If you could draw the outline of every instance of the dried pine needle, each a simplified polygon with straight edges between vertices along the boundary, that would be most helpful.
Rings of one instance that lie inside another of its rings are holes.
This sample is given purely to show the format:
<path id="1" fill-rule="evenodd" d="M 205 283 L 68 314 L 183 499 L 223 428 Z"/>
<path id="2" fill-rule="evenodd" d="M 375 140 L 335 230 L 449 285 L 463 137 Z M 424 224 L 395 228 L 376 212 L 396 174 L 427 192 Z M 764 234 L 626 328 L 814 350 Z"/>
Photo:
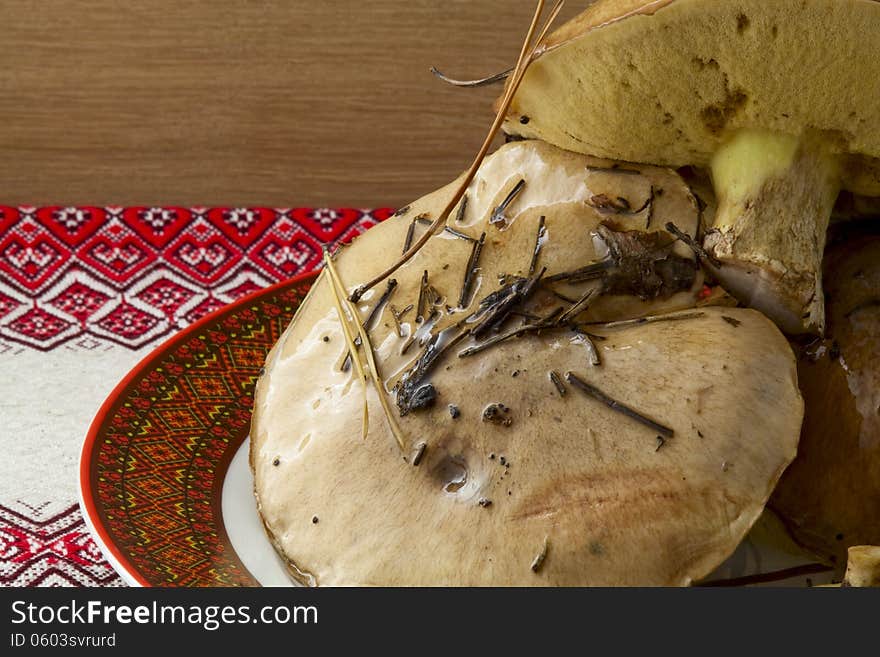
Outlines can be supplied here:
<path id="1" fill-rule="evenodd" d="M 632 319 L 607 322 L 589 322 L 585 325 L 592 325 L 602 329 L 612 329 L 629 327 L 661 322 L 667 322 L 688 320 L 701 318 L 705 316 L 704 312 L 696 311 L 698 312 L 687 312 L 676 314 L 668 314 L 664 315 L 648 316 Z"/>
<path id="2" fill-rule="evenodd" d="M 472 80 L 465 80 L 453 79 L 439 71 L 436 67 L 432 66 L 429 71 L 436 77 L 442 81 L 453 86 L 460 87 L 476 88 L 497 83 L 505 80 L 513 73 L 513 69 L 509 69 L 483 78 Z"/>
<path id="3" fill-rule="evenodd" d="M 331 292 L 346 342 L 348 346 L 349 354 L 357 372 L 358 377 L 362 381 L 364 394 L 363 398 L 362 437 L 367 438 L 369 424 L 369 415 L 367 393 L 367 380 L 355 341 L 351 331 L 348 318 L 343 308 L 344 288 L 340 291 L 337 287 L 337 281 L 334 275 L 335 269 L 329 251 L 324 247 L 324 260 L 330 281 Z M 353 317 L 356 321 L 357 314 Z"/>
<path id="4" fill-rule="evenodd" d="M 389 404 L 375 360 L 373 348 L 368 333 L 361 322 L 358 322 L 356 309 L 350 301 L 345 300 L 349 310 L 354 318 L 361 341 L 368 368 L 368 372 L 376 389 L 379 400 L 393 435 L 401 450 L 405 450 L 405 443 L 402 431 Z M 332 261 L 325 250 L 325 264 L 330 276 L 334 289 L 334 294 L 338 298 L 345 295 L 345 288 Z M 353 346 L 353 338 L 349 346 Z M 357 353 L 353 349 L 352 354 Z M 360 359 L 354 358 L 356 362 Z"/>
<path id="5" fill-rule="evenodd" d="M 484 142 L 473 161 L 464 178 L 449 202 L 423 235 L 390 267 L 371 280 L 357 287 L 351 295 L 350 300 L 356 303 L 365 292 L 390 276 L 401 266 L 410 260 L 447 221 L 451 212 L 458 204 L 477 172 L 492 144 L 493 139 L 501 127 L 514 96 L 529 66 L 536 57 L 551 25 L 562 8 L 565 0 L 559 0 L 554 7 L 537 39 L 533 40 L 546 0 L 538 0 L 535 12 L 501 104 Z"/>

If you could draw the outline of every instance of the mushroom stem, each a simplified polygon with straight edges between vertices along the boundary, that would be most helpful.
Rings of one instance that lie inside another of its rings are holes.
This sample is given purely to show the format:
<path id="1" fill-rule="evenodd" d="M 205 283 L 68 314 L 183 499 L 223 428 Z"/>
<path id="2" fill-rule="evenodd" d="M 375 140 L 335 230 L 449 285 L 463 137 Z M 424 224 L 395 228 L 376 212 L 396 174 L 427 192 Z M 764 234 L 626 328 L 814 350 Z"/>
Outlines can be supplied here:
<path id="1" fill-rule="evenodd" d="M 737 132 L 717 150 L 710 164 L 718 205 L 713 225 L 707 231 L 703 247 L 722 264 L 713 272 L 728 291 L 743 303 L 759 310 L 775 321 L 783 331 L 791 334 L 823 332 L 825 323 L 821 273 L 821 261 L 831 214 L 840 186 L 839 162 L 826 143 L 812 134 L 799 138 L 780 133 L 750 129 Z"/>
<path id="2" fill-rule="evenodd" d="M 863 587 L 880 587 L 880 546 L 851 546 L 848 551 L 848 558 L 847 567 L 843 582 L 844 586 Z"/>

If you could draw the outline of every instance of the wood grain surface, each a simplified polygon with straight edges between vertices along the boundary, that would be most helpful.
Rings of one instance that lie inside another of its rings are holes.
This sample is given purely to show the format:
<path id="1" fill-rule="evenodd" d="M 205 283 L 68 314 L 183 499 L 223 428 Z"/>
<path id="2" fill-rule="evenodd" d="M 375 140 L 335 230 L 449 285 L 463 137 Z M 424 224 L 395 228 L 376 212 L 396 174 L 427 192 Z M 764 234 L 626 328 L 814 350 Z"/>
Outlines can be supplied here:
<path id="1" fill-rule="evenodd" d="M 469 91 L 445 86 L 427 72 L 431 64 L 457 77 L 480 77 L 512 65 L 535 4 L 528 0 L 351 0 L 317 1 L 293 0 L 148 0 L 125 2 L 114 0 L 33 0 L 0 3 L 0 204 L 138 204 L 397 207 L 446 183 L 467 166 L 491 121 L 490 106 L 500 87 Z M 570 0 L 560 21 L 577 13 L 589 2 Z"/>

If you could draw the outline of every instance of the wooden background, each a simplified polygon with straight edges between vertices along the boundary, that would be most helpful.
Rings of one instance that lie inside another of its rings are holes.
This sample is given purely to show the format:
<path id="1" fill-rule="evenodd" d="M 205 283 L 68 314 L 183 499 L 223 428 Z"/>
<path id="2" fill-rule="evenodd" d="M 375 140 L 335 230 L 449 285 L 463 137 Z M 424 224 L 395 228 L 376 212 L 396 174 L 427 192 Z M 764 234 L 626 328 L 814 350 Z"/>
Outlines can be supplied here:
<path id="1" fill-rule="evenodd" d="M 138 204 L 398 207 L 448 182 L 468 165 L 491 121 L 490 106 L 501 87 L 464 91 L 443 85 L 427 72 L 431 64 L 456 77 L 478 77 L 507 68 L 514 62 L 535 4 L 528 0 L 287 0 L 140 0 L 33 0 L 0 3 L 0 204 Z M 588 1 L 570 0 L 560 21 L 578 13 Z"/>

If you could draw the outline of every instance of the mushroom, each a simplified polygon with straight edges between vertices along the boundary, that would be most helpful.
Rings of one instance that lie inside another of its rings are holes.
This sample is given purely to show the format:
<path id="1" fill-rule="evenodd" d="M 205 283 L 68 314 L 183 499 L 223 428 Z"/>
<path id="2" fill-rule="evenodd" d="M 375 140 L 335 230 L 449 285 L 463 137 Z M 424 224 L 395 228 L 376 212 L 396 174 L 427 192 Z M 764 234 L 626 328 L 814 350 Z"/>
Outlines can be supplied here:
<path id="1" fill-rule="evenodd" d="M 535 276 L 546 266 L 538 291 L 552 294 L 547 303 L 567 308 L 592 289 L 598 292 L 579 315 L 583 320 L 622 319 L 693 307 L 704 287 L 704 277 L 692 249 L 666 231 L 670 222 L 685 236 L 698 236 L 701 216 L 698 203 L 687 184 L 673 170 L 652 166 L 634 166 L 568 152 L 539 141 L 521 141 L 504 145 L 484 161 L 445 228 L 441 240 L 431 240 L 412 266 L 421 275 L 428 270 L 428 285 L 440 294 L 433 309 L 414 308 L 413 320 L 421 311 L 437 313 L 436 329 L 440 330 L 460 320 L 464 311 L 472 311 L 500 279 Z M 377 238 L 377 253 L 399 254 L 425 230 L 457 186 L 458 180 L 399 211 L 396 216 L 370 231 Z M 401 309 L 410 303 L 418 305 L 418 293 L 409 298 L 398 290 L 395 302 Z M 483 233 L 483 244 L 476 248 Z"/>
<path id="2" fill-rule="evenodd" d="M 835 561 L 842 569 L 848 546 L 880 543 L 880 376 L 880 235 L 865 235 L 859 232 L 829 247 L 824 264 L 829 336 L 802 347 L 798 365 L 799 382 L 806 402 L 805 416 L 798 456 L 783 476 L 770 505 L 783 519 L 797 541 L 827 561 Z"/>
<path id="3" fill-rule="evenodd" d="M 686 277 L 682 290 L 664 289 L 667 269 L 694 272 L 693 253 L 658 227 L 675 220 L 682 232 L 696 233 L 699 214 L 686 186 L 669 170 L 600 161 L 535 142 L 515 142 L 487 158 L 468 190 L 466 205 L 394 274 L 394 282 L 371 290 L 347 307 L 346 294 L 396 260 L 416 217 L 444 206 L 456 185 L 444 187 L 366 233 L 331 260 L 270 355 L 256 389 L 250 453 L 259 511 L 271 540 L 298 583 L 323 585 L 686 585 L 707 575 L 734 550 L 761 512 L 776 481 L 795 454 L 802 414 L 793 354 L 779 330 L 760 313 L 743 308 L 692 307 L 699 282 Z M 651 187 L 662 189 L 649 230 L 637 206 Z M 356 362 L 374 360 L 378 381 L 368 385 L 345 358 L 354 349 Z M 605 272 L 600 278 L 553 277 L 574 271 Z M 464 279 L 476 270 L 473 286 L 459 306 Z M 362 437 L 364 393 L 368 401 L 368 434 Z M 571 301 L 562 301 L 556 285 L 570 284 Z M 646 294 L 646 280 L 655 280 L 657 296 Z M 362 336 L 359 348 L 345 334 Z"/>
<path id="4" fill-rule="evenodd" d="M 848 563 L 842 585 L 856 587 L 880 587 L 880 546 L 853 546 L 848 549 Z"/>
<path id="5" fill-rule="evenodd" d="M 719 207 L 706 233 L 704 246 L 721 264 L 715 275 L 739 300 L 767 314 L 787 333 L 821 333 L 825 327 L 820 266 L 828 223 L 839 190 L 880 197 L 880 104 L 865 99 L 863 91 L 880 86 L 880 69 L 876 49 L 880 19 L 880 3 L 863 0 L 807 0 L 718 2 L 714 0 L 600 0 L 549 36 L 542 52 L 529 69 L 507 113 L 504 129 L 509 135 L 541 139 L 564 148 L 598 156 L 670 166 L 691 165 L 710 169 Z"/>

